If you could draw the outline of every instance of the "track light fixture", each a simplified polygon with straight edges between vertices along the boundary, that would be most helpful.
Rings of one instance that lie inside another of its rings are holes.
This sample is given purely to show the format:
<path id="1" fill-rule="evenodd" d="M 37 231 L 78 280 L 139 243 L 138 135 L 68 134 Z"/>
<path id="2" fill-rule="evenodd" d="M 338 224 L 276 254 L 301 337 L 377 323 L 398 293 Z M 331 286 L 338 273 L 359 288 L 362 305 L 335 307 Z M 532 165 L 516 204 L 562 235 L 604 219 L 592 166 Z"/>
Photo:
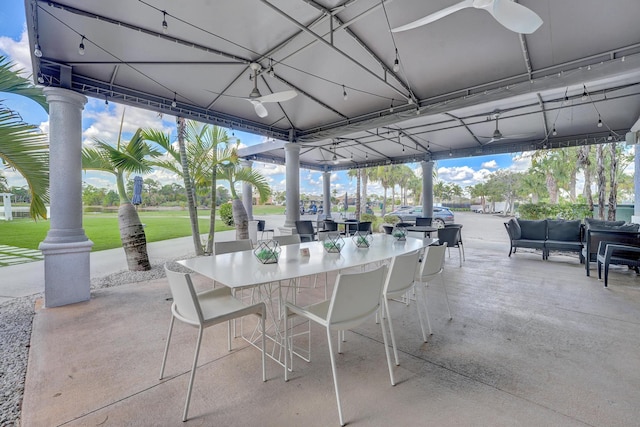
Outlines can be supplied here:
<path id="1" fill-rule="evenodd" d="M 346 91 L 345 85 L 342 85 L 343 89 L 343 98 L 346 102 L 348 99 L 348 95 Z"/>
<path id="2" fill-rule="evenodd" d="M 389 110 L 390 113 L 393 113 L 394 111 L 394 107 L 393 102 L 394 104 L 394 99 L 392 99 L 391 102 Z"/>
<path id="3" fill-rule="evenodd" d="M 166 34 L 168 33 L 168 25 L 166 19 L 166 11 L 162 11 L 163 15 L 162 28 L 163 33 Z"/>
<path id="4" fill-rule="evenodd" d="M 395 51 L 396 54 L 394 63 L 393 68 L 394 73 L 398 73 L 400 69 L 399 62 L 398 52 L 397 47 Z"/>
<path id="5" fill-rule="evenodd" d="M 84 44 L 85 36 L 82 35 L 81 37 L 81 41 L 78 48 L 78 52 L 81 56 L 85 54 L 85 46 Z"/>
<path id="6" fill-rule="evenodd" d="M 555 126 L 554 126 L 552 131 L 552 135 L 555 136 L 557 136 L 557 132 Z"/>
<path id="7" fill-rule="evenodd" d="M 611 132 L 610 132 L 607 138 L 608 141 L 612 141 L 613 140 L 613 136 Z"/>
<path id="8" fill-rule="evenodd" d="M 273 65 L 273 60 L 271 57 L 269 60 L 269 67 L 267 71 L 267 73 L 271 78 L 275 77 L 275 73 Z"/>
<path id="9" fill-rule="evenodd" d="M 38 73 L 38 75 L 37 79 L 38 83 L 42 84 L 46 81 L 45 80 L 42 74 L 40 73 Z"/>
<path id="10" fill-rule="evenodd" d="M 420 115 L 420 109 L 418 105 L 416 108 L 416 115 Z"/>
<path id="11" fill-rule="evenodd" d="M 449 157 L 452 157 L 452 150 L 450 147 L 449 153 Z"/>
<path id="12" fill-rule="evenodd" d="M 583 85 L 583 93 L 581 97 L 582 101 L 586 101 L 587 100 L 589 96 L 585 85 Z"/>
<path id="13" fill-rule="evenodd" d="M 107 95 L 105 95 L 105 105 L 108 106 L 109 104 Z"/>
<path id="14" fill-rule="evenodd" d="M 175 108 L 177 107 L 176 94 L 176 92 L 174 92 L 174 96 L 173 100 L 171 104 L 172 107 Z"/>
<path id="15" fill-rule="evenodd" d="M 39 58 L 41 58 L 43 54 L 40 47 L 39 42 L 39 36 L 38 34 L 37 39 L 34 48 L 34 55 Z"/>
<path id="16" fill-rule="evenodd" d="M 599 128 L 603 126 L 603 124 L 600 116 L 599 114 L 599 119 L 597 124 L 597 128 L 598 126 Z"/>

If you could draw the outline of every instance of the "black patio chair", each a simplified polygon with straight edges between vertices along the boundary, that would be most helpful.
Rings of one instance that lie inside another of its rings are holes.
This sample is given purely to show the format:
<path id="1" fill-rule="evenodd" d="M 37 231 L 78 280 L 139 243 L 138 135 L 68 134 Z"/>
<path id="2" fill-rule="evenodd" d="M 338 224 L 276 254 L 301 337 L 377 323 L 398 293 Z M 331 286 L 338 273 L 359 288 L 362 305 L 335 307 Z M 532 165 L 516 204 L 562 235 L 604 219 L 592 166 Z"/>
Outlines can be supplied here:
<path id="1" fill-rule="evenodd" d="M 257 227 L 257 231 L 261 232 L 261 240 L 265 239 L 264 238 L 264 233 L 270 233 L 271 233 L 273 238 L 274 234 L 274 229 L 267 229 L 265 228 L 266 224 L 266 220 L 258 220 Z M 267 235 L 268 238 L 268 234 Z"/>
<path id="2" fill-rule="evenodd" d="M 338 230 L 338 225 L 335 221 L 331 220 L 324 220 L 323 225 L 323 231 L 334 232 Z"/>
<path id="3" fill-rule="evenodd" d="M 371 229 L 372 223 L 369 221 L 364 221 L 357 224 L 357 231 L 363 233 L 361 232 L 371 233 Z"/>
<path id="4" fill-rule="evenodd" d="M 459 256 L 460 268 L 462 265 L 462 261 L 465 260 L 464 253 L 461 236 L 461 231 L 462 225 L 456 224 L 458 225 L 453 225 L 444 228 L 438 229 L 438 234 L 439 244 L 447 243 L 447 248 L 450 258 L 450 248 L 455 247 L 459 249 Z"/>
<path id="5" fill-rule="evenodd" d="M 612 242 L 600 241 L 598 248 L 597 261 L 598 275 L 598 279 L 601 279 L 602 266 L 604 263 L 604 286 L 608 288 L 608 279 L 609 267 L 611 264 L 618 265 L 626 265 L 630 268 L 633 268 L 637 274 L 639 273 L 640 261 L 640 246 L 636 246 L 624 244 L 620 244 L 616 242 Z"/>
<path id="6" fill-rule="evenodd" d="M 428 217 L 416 217 L 416 226 L 431 226 L 432 224 L 432 218 Z"/>
<path id="7" fill-rule="evenodd" d="M 295 223 L 297 232 L 300 236 L 301 242 L 307 242 L 316 240 L 316 232 L 314 229 L 312 221 L 308 220 L 296 220 Z"/>

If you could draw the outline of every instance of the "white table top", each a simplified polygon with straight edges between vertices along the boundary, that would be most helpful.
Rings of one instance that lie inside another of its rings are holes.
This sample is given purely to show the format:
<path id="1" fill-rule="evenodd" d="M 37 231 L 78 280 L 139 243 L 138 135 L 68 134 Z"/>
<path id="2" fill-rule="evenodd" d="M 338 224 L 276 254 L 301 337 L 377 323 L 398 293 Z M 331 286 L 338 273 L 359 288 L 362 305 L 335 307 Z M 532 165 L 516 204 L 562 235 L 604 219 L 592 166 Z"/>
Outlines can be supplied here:
<path id="1" fill-rule="evenodd" d="M 324 248 L 322 242 L 311 242 L 282 246 L 278 263 L 270 264 L 262 264 L 251 251 L 246 251 L 194 258 L 178 261 L 182 265 L 231 288 L 239 288 L 290 279 L 353 267 L 379 261 L 421 249 L 435 242 L 435 239 L 423 239 L 408 237 L 403 242 L 399 242 L 390 235 L 380 234 L 375 234 L 370 248 L 358 248 L 350 237 L 344 238 L 345 245 L 340 253 L 327 253 Z M 310 256 L 304 256 L 300 254 L 300 248 L 309 248 Z"/>

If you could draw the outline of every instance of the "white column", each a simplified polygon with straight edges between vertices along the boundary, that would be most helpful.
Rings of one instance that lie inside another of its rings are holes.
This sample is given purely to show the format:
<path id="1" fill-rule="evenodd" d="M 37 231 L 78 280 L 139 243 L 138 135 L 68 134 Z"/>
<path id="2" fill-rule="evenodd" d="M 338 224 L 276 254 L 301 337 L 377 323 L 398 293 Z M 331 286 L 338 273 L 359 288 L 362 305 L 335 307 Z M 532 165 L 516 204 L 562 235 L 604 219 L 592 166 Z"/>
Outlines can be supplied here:
<path id="1" fill-rule="evenodd" d="M 634 213 L 632 217 L 632 223 L 640 223 L 640 144 L 635 144 L 634 163 L 635 167 L 634 180 Z"/>
<path id="2" fill-rule="evenodd" d="M 286 193 L 286 217 L 284 227 L 289 228 L 295 228 L 295 221 L 300 219 L 299 211 L 300 197 L 300 187 L 299 183 L 300 179 L 300 167 L 299 163 L 300 145 L 293 143 L 286 143 L 284 149 L 285 149 Z"/>
<path id="3" fill-rule="evenodd" d="M 324 171 L 323 174 L 323 214 L 327 219 L 331 219 L 331 202 L 330 183 L 331 171 Z"/>
<path id="4" fill-rule="evenodd" d="M 50 229 L 45 239 L 39 246 L 44 255 L 45 281 L 45 307 L 54 307 L 88 300 L 90 296 L 90 253 L 93 242 L 88 239 L 82 227 L 82 177 L 81 160 L 82 138 L 82 111 L 87 101 L 85 96 L 66 89 L 56 88 L 45 88 L 44 92 L 49 106 L 50 182 L 50 200 L 51 210 Z"/>
<path id="5" fill-rule="evenodd" d="M 242 198 L 243 204 L 247 213 L 249 221 L 253 220 L 253 212 L 252 208 L 253 196 L 252 194 L 253 186 L 249 183 L 243 181 L 242 189 Z M 245 168 L 250 169 L 252 168 L 252 162 L 248 160 L 241 160 L 240 165 Z"/>
<path id="6" fill-rule="evenodd" d="M 422 216 L 427 217 L 433 217 L 433 161 L 421 161 L 422 173 Z"/>

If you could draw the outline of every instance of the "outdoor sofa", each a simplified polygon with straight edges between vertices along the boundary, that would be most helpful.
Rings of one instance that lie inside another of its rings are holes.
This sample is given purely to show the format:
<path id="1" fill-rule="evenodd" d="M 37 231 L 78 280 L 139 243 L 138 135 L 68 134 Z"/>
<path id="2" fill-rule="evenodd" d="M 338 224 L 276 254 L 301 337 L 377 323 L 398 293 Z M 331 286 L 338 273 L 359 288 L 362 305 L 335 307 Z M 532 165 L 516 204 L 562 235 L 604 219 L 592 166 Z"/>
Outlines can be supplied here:
<path id="1" fill-rule="evenodd" d="M 545 219 L 541 220 L 526 220 L 514 218 L 504 223 L 510 240 L 510 245 L 509 256 L 516 252 L 517 248 L 525 248 L 540 249 L 542 253 L 542 260 L 548 259 L 550 250 L 566 252 L 577 252 L 580 256 L 580 260 L 582 263 L 582 250 L 583 246 L 582 239 L 582 228 L 580 220 Z"/>

